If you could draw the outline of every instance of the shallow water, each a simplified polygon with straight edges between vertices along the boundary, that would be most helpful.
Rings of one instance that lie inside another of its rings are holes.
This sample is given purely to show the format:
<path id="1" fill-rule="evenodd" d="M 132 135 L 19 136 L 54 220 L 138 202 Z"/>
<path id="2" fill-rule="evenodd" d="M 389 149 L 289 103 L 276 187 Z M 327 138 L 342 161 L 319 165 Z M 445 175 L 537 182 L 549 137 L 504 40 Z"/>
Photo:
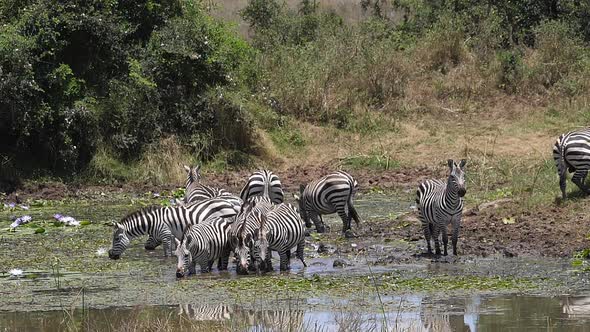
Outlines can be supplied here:
<path id="1" fill-rule="evenodd" d="M 511 296 L 488 296 L 474 295 L 450 300 L 435 300 L 421 296 L 394 297 L 386 299 L 400 304 L 397 310 L 385 313 L 372 311 L 354 310 L 352 305 L 344 303 L 333 303 L 333 310 L 314 310 L 313 305 L 319 300 L 313 298 L 303 301 L 294 301 L 280 310 L 260 309 L 245 305 L 235 304 L 204 305 L 200 304 L 182 304 L 170 306 L 155 306 L 127 308 L 114 308 L 24 313 L 20 312 L 0 312 L 0 328 L 11 331 L 58 331 L 67 326 L 77 326 L 92 330 L 115 330 L 132 326 L 153 327 L 163 324 L 170 330 L 203 330 L 220 329 L 224 330 L 323 331 L 382 330 L 385 326 L 392 330 L 423 331 L 519 331 L 526 330 L 585 331 L 590 330 L 590 296 L 562 297 Z"/>
<path id="2" fill-rule="evenodd" d="M 143 239 L 135 239 L 119 261 L 113 261 L 97 253 L 97 249 L 110 247 L 112 228 L 98 225 L 117 219 L 140 206 L 159 201 L 131 195 L 116 201 L 85 201 L 53 203 L 33 207 L 25 213 L 33 216 L 33 222 L 47 229 L 44 234 L 34 234 L 34 227 L 20 227 L 14 232 L 5 232 L 11 214 L 22 215 L 25 211 L 1 211 L 0 217 L 0 331 L 120 330 L 121 325 L 127 330 L 159 329 L 168 330 L 244 330 L 379 331 L 383 329 L 408 331 L 497 331 L 531 329 L 578 331 L 590 331 L 590 288 L 586 274 L 575 271 L 568 260 L 543 258 L 461 257 L 455 260 L 438 262 L 409 256 L 420 244 L 395 240 L 377 244 L 375 238 L 346 240 L 338 238 L 341 222 L 337 216 L 327 216 L 323 220 L 331 226 L 331 236 L 308 237 L 306 248 L 307 269 L 293 259 L 291 272 L 285 273 L 276 271 L 265 276 L 237 276 L 234 271 L 197 275 L 178 281 L 175 277 L 175 258 L 163 258 L 161 249 L 151 252 L 143 250 Z M 411 194 L 398 195 L 371 193 L 358 196 L 355 204 L 365 224 L 393 220 L 397 215 L 411 211 Z M 52 225 L 52 213 L 69 214 L 79 219 L 92 221 L 92 225 L 80 227 L 56 227 Z M 409 261 L 371 265 L 366 263 L 403 251 Z M 321 241 L 339 248 L 337 253 L 317 254 L 317 246 Z M 445 282 L 447 289 L 426 290 L 421 283 Z M 333 266 L 333 260 L 345 258 L 352 265 L 339 268 Z M 13 268 L 25 270 L 20 277 L 9 276 L 8 271 Z M 537 288 L 519 288 L 520 279 Z M 473 278 L 453 284 L 452 279 Z M 471 289 L 470 282 L 482 283 Z M 262 291 L 255 287 L 265 281 Z M 509 283 L 496 285 L 495 279 Z"/>

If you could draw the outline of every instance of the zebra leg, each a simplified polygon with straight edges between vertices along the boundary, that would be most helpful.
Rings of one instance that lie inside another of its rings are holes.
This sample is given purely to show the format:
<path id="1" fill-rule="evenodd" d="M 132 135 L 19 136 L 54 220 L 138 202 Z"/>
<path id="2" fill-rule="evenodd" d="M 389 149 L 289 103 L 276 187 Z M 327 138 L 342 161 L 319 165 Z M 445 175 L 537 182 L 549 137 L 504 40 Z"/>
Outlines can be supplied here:
<path id="1" fill-rule="evenodd" d="M 448 255 L 447 250 L 448 242 L 447 225 L 443 226 L 441 231 L 443 244 L 443 255 L 446 256 Z"/>
<path id="2" fill-rule="evenodd" d="M 566 172 L 565 170 L 561 171 L 560 169 L 559 174 L 560 187 L 562 194 L 562 199 L 565 200 L 566 198 Z"/>
<path id="3" fill-rule="evenodd" d="M 289 259 L 287 253 L 288 250 L 281 249 L 279 252 L 280 260 L 280 270 L 283 271 L 287 271 L 289 268 Z"/>
<path id="4" fill-rule="evenodd" d="M 154 237 L 151 235 L 149 235 L 144 247 L 146 250 L 151 251 L 155 250 L 158 246 L 162 244 L 162 242 L 158 240 Z"/>
<path id="5" fill-rule="evenodd" d="M 453 255 L 458 255 L 457 252 L 457 246 L 459 230 L 460 228 L 461 218 L 460 216 L 458 217 L 453 219 L 452 224 L 453 229 L 452 238 Z"/>
<path id="6" fill-rule="evenodd" d="M 316 231 L 319 233 L 323 233 L 326 231 L 325 226 L 321 217 L 321 216 L 315 213 L 310 213 L 310 218 L 313 222 L 316 228 Z"/>
<path id="7" fill-rule="evenodd" d="M 305 244 L 304 239 L 297 244 L 296 253 L 296 257 L 300 259 L 304 266 L 305 267 L 307 267 L 307 265 L 304 260 L 304 248 Z"/>
<path id="8" fill-rule="evenodd" d="M 355 222 L 357 225 L 361 222 L 360 217 L 358 214 L 358 213 L 352 203 L 352 199 L 349 203 L 349 209 L 351 216 L 355 221 Z"/>
<path id="9" fill-rule="evenodd" d="M 428 222 L 422 221 L 422 226 L 424 235 L 427 245 L 428 254 L 432 254 L 431 240 L 432 228 L 432 224 Z"/>
<path id="10" fill-rule="evenodd" d="M 173 240 L 173 236 L 169 229 L 165 229 L 164 231 L 163 229 L 161 234 L 162 238 L 161 240 L 163 244 L 164 254 L 165 257 L 172 256 L 173 252 L 172 247 L 173 242 L 175 245 L 175 241 Z"/>
<path id="11" fill-rule="evenodd" d="M 219 258 L 218 269 L 220 271 L 229 269 L 228 268 L 230 252 L 229 250 L 225 250 L 222 254 L 223 255 Z"/>
<path id="12" fill-rule="evenodd" d="M 265 259 L 264 257 L 265 263 L 265 268 L 266 266 L 265 272 L 271 272 L 273 271 L 272 262 L 272 251 L 269 249 L 267 252 Z"/>
<path id="13" fill-rule="evenodd" d="M 439 226 L 437 225 L 433 225 L 433 230 L 432 237 L 434 238 L 435 250 L 435 254 L 437 255 L 441 255 L 440 244 L 439 239 L 440 231 L 441 231 Z"/>
<path id="14" fill-rule="evenodd" d="M 351 217 L 347 205 L 345 205 L 344 208 L 338 211 L 338 214 L 341 219 L 343 223 L 342 233 L 346 233 L 351 227 Z"/>
<path id="15" fill-rule="evenodd" d="M 572 182 L 573 182 L 583 191 L 587 194 L 590 194 L 590 190 L 585 184 L 585 179 L 587 175 L 588 171 L 589 170 L 577 170 L 574 174 L 572 178 Z"/>

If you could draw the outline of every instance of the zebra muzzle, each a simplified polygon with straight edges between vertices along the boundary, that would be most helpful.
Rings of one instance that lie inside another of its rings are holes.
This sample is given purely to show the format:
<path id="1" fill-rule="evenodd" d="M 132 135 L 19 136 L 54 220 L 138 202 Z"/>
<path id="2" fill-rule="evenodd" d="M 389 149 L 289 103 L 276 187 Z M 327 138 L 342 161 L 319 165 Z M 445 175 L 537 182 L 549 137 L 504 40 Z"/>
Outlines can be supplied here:
<path id="1" fill-rule="evenodd" d="M 108 254 L 110 259 L 116 260 L 120 258 L 120 255 L 116 254 L 113 254 L 112 250 L 109 250 Z"/>
<path id="2" fill-rule="evenodd" d="M 179 269 L 178 268 L 176 272 L 176 276 L 177 278 L 181 278 L 185 277 L 185 275 L 183 271 Z"/>
<path id="3" fill-rule="evenodd" d="M 466 193 L 466 189 L 465 188 L 461 188 L 458 190 L 458 194 L 460 197 L 464 197 Z"/>

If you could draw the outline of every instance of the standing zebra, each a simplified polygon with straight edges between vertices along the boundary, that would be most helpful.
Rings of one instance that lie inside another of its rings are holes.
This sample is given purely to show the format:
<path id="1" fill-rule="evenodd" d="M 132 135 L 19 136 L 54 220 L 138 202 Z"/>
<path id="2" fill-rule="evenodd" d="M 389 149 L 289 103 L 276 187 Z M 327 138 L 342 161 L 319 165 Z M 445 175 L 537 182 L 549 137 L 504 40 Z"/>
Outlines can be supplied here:
<path id="1" fill-rule="evenodd" d="M 173 242 L 171 237 L 181 238 L 185 230 L 191 225 L 196 224 L 211 217 L 220 217 L 227 218 L 236 216 L 238 211 L 232 204 L 223 199 L 215 198 L 185 206 L 161 207 L 150 207 L 141 209 L 126 216 L 119 222 L 114 224 L 113 242 L 112 247 L 109 251 L 109 258 L 118 260 L 129 244 L 131 239 L 146 234 L 150 235 L 150 240 L 154 242 L 148 245 L 155 247 L 163 242 L 165 256 L 171 255 Z"/>
<path id="2" fill-rule="evenodd" d="M 307 227 L 311 227 L 310 218 L 315 225 L 317 232 L 321 233 L 325 232 L 325 227 L 321 215 L 326 214 L 338 213 L 343 223 L 343 227 L 342 231 L 346 237 L 355 237 L 351 230 L 351 219 L 354 219 L 357 224 L 360 222 L 360 218 L 356 210 L 353 205 L 354 196 L 358 190 L 358 182 L 347 173 L 342 171 L 338 171 L 308 184 L 300 186 L 300 197 L 294 196 L 298 201 L 302 219 Z"/>
<path id="3" fill-rule="evenodd" d="M 240 194 L 241 199 L 245 202 L 251 197 L 256 196 L 269 197 L 274 204 L 278 204 L 282 203 L 284 199 L 284 195 L 279 177 L 271 171 L 267 170 L 260 170 L 253 173 L 249 178 L 246 184 L 243 188 Z"/>
<path id="4" fill-rule="evenodd" d="M 566 171 L 573 172 L 572 182 L 578 186 L 585 194 L 590 194 L 590 190 L 585 184 L 585 180 L 590 167 L 590 128 L 569 132 L 560 136 L 557 140 L 553 148 L 553 156 L 556 163 L 560 181 L 560 187 L 562 194 L 562 198 L 566 200 Z"/>
<path id="5" fill-rule="evenodd" d="M 252 268 L 259 272 L 259 264 L 261 261 L 257 247 L 254 247 L 254 242 L 258 240 L 258 230 L 260 226 L 261 215 L 267 214 L 273 206 L 269 198 L 261 197 L 253 197 L 245 202 L 236 218 L 236 221 L 231 231 L 231 245 L 237 259 L 237 263 L 236 272 L 243 274 L 247 274 L 248 270 Z"/>
<path id="6" fill-rule="evenodd" d="M 255 241 L 254 246 L 259 247 L 257 251 L 264 260 L 262 264 L 263 269 L 267 271 L 272 271 L 271 256 L 271 250 L 277 251 L 280 257 L 280 270 L 283 271 L 290 269 L 291 248 L 296 247 L 296 257 L 300 259 L 304 266 L 307 266 L 304 260 L 304 249 L 305 225 L 300 216 L 296 208 L 289 204 L 282 203 L 272 208 L 267 214 L 260 214 L 260 225 L 258 232 L 257 241 Z"/>
<path id="7" fill-rule="evenodd" d="M 449 159 L 448 166 L 450 170 L 450 174 L 446 182 L 439 180 L 427 180 L 421 183 L 418 188 L 416 201 L 422 226 L 428 249 L 428 253 L 432 255 L 432 250 L 430 240 L 432 235 L 434 239 L 436 254 L 441 255 L 439 240 L 439 235 L 441 232 L 444 246 L 444 255 L 447 256 L 447 246 L 448 242 L 447 229 L 448 224 L 452 223 L 453 230 L 452 237 L 453 255 L 457 255 L 457 243 L 463 207 L 463 198 L 466 193 L 464 174 L 464 167 L 467 160 L 462 160 L 458 165 L 454 161 Z"/>
<path id="8" fill-rule="evenodd" d="M 181 240 L 175 239 L 177 247 L 175 253 L 178 259 L 176 275 L 179 279 L 189 274 L 195 274 L 195 265 L 199 264 L 202 273 L 206 273 L 211 271 L 214 260 L 222 259 L 218 269 L 223 270 L 227 269 L 229 254 L 229 232 L 231 224 L 234 222 L 234 218 L 225 218 L 216 217 L 205 220 L 198 224 L 190 226 L 183 235 Z"/>
<path id="9" fill-rule="evenodd" d="M 231 319 L 234 312 L 233 308 L 231 306 L 223 304 L 212 305 L 194 304 L 179 304 L 179 311 L 178 315 L 185 315 L 188 319 L 196 321 L 222 321 Z"/>
<path id="10" fill-rule="evenodd" d="M 242 203 L 240 198 L 225 190 L 204 185 L 200 183 L 200 166 L 190 167 L 185 165 L 184 168 L 187 172 L 187 178 L 185 186 L 185 194 L 184 203 L 187 204 L 201 201 L 216 197 L 223 198 L 238 207 L 240 207 Z"/>

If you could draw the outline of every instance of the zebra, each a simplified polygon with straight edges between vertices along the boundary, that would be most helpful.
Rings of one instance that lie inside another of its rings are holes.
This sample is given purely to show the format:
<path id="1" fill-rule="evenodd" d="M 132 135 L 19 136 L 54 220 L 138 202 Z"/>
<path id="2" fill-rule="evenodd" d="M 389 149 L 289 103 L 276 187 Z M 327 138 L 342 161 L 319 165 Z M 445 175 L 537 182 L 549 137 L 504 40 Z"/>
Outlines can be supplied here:
<path id="1" fill-rule="evenodd" d="M 163 243 L 165 256 L 171 255 L 174 243 L 171 237 L 181 238 L 185 230 L 191 225 L 196 224 L 211 217 L 221 217 L 228 218 L 236 216 L 238 212 L 234 205 L 221 198 L 215 198 L 185 206 L 161 207 L 150 207 L 141 209 L 126 216 L 119 222 L 114 224 L 113 242 L 112 247 L 109 251 L 109 257 L 117 260 L 130 244 L 130 240 L 138 236 L 148 234 L 153 242 L 149 244 L 156 246 Z"/>
<path id="2" fill-rule="evenodd" d="M 231 319 L 233 315 L 234 311 L 232 307 L 224 304 L 215 305 L 189 304 L 179 304 L 179 311 L 178 315 L 186 315 L 190 320 L 199 321 L 225 321 Z"/>
<path id="3" fill-rule="evenodd" d="M 351 219 L 354 219 L 357 224 L 360 223 L 360 218 L 356 210 L 353 205 L 353 200 L 355 195 L 358 190 L 358 182 L 350 175 L 343 171 L 338 171 L 305 185 L 300 185 L 300 196 L 294 195 L 299 204 L 301 216 L 307 228 L 311 227 L 310 219 L 312 220 L 318 233 L 322 233 L 326 230 L 321 215 L 326 214 L 338 213 L 343 223 L 343 227 L 342 231 L 346 237 L 355 237 L 351 230 Z"/>
<path id="4" fill-rule="evenodd" d="M 462 213 L 464 196 L 466 192 L 464 175 L 466 160 L 461 160 L 459 164 L 450 159 L 447 161 L 450 173 L 446 183 L 441 180 L 427 180 L 421 183 L 418 188 L 416 202 L 429 254 L 433 254 L 430 241 L 432 235 L 434 239 L 436 254 L 441 255 L 439 240 L 439 235 L 441 232 L 444 246 L 444 255 L 447 256 L 447 246 L 448 242 L 447 229 L 448 224 L 452 223 L 453 230 L 452 237 L 453 255 L 457 255 L 457 243 Z"/>
<path id="5" fill-rule="evenodd" d="M 254 242 L 258 240 L 258 229 L 260 226 L 261 215 L 268 213 L 271 209 L 273 205 L 269 198 L 255 196 L 246 201 L 242 207 L 239 214 L 236 217 L 236 221 L 231 231 L 231 247 L 235 254 L 236 258 L 236 271 L 241 274 L 247 274 L 250 268 L 259 272 L 259 264 L 261 260 L 259 254 L 254 247 Z"/>
<path id="6" fill-rule="evenodd" d="M 558 138 L 553 148 L 553 157 L 557 167 L 562 195 L 562 199 L 566 200 L 566 172 L 573 172 L 572 182 L 578 186 L 585 194 L 590 194 L 590 189 L 585 184 L 586 177 L 590 168 L 590 128 L 574 131 L 563 134 Z"/>
<path id="7" fill-rule="evenodd" d="M 195 274 L 195 267 L 198 263 L 203 274 L 211 271 L 214 260 L 220 259 L 219 270 L 226 270 L 230 253 L 229 249 L 229 232 L 231 224 L 234 222 L 234 218 L 225 218 L 216 217 L 205 220 L 198 224 L 190 226 L 183 235 L 181 240 L 175 239 L 176 245 L 176 249 L 175 253 L 178 259 L 176 274 L 178 279 L 190 274 Z"/>
<path id="8" fill-rule="evenodd" d="M 257 196 L 269 197 L 274 204 L 278 204 L 282 203 L 284 199 L 284 195 L 279 177 L 271 171 L 267 170 L 260 170 L 253 173 L 249 178 L 246 184 L 241 191 L 240 197 L 245 203 L 250 197 Z"/>
<path id="9" fill-rule="evenodd" d="M 184 203 L 188 204 L 218 197 L 223 198 L 238 207 L 242 206 L 242 200 L 238 197 L 224 189 L 216 188 L 204 185 L 200 183 L 200 165 L 191 168 L 191 167 L 184 165 L 184 168 L 187 172 L 187 178 L 185 186 L 185 194 Z"/>
<path id="10" fill-rule="evenodd" d="M 280 258 L 280 270 L 283 271 L 290 269 L 291 248 L 296 247 L 296 257 L 300 259 L 304 266 L 307 267 L 303 257 L 305 240 L 305 225 L 300 216 L 296 208 L 289 204 L 283 203 L 272 208 L 267 214 L 259 214 L 255 217 L 260 218 L 260 226 L 258 230 L 258 235 L 253 242 L 261 258 L 264 258 L 261 265 L 266 272 L 272 271 L 271 256 L 271 250 L 277 251 Z"/>

